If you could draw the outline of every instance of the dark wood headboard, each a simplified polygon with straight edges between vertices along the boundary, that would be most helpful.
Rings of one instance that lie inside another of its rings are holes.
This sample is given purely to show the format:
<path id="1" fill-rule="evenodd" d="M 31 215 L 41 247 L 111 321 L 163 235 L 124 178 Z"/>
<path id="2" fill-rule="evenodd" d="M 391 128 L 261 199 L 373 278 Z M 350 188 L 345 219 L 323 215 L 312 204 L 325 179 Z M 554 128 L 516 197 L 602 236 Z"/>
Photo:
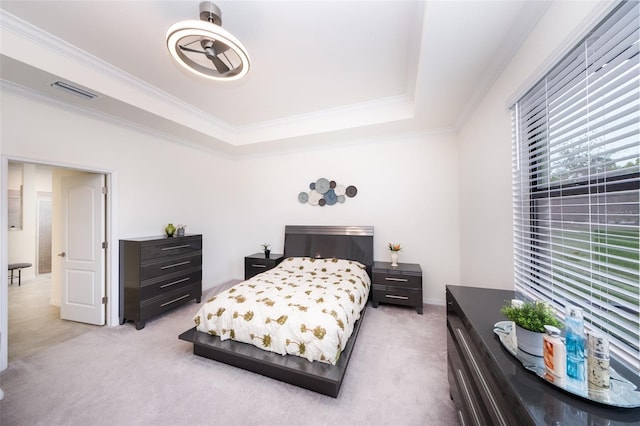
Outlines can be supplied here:
<path id="1" fill-rule="evenodd" d="M 373 263 L 373 239 L 374 231 L 373 226 L 300 226 L 286 225 L 285 230 L 285 240 L 284 253 L 285 257 L 303 257 L 328 258 L 333 257 L 358 261 L 366 266 L 370 276 Z"/>

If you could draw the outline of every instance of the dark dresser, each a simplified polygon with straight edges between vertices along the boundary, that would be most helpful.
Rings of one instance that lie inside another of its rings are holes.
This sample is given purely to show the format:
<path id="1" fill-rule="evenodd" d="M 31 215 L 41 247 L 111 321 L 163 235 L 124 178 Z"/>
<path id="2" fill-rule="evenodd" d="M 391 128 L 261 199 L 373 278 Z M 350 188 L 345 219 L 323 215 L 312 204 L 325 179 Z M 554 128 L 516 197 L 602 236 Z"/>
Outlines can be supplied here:
<path id="1" fill-rule="evenodd" d="M 516 296 L 513 291 L 454 286 L 446 286 L 447 314 L 447 352 L 450 393 L 462 425 L 560 425 L 564 426 L 579 425 L 637 425 L 640 421 L 640 407 L 635 409 L 611 407 L 588 401 L 565 392 L 545 382 L 528 370 L 504 348 L 493 331 L 493 326 L 496 322 L 506 320 L 499 311 L 502 305 Z M 640 386 L 640 378 L 612 360 L 611 366 L 629 380 Z"/>
<path id="2" fill-rule="evenodd" d="M 379 303 L 388 303 L 414 307 L 419 314 L 423 313 L 422 271 L 419 264 L 403 263 L 399 263 L 398 266 L 392 267 L 390 262 L 380 262 L 376 261 L 373 265 L 372 270 L 372 291 L 371 298 L 373 307 L 377 308 Z"/>
<path id="3" fill-rule="evenodd" d="M 119 244 L 120 274 L 120 323 L 134 321 L 137 330 L 142 329 L 148 319 L 193 300 L 200 304 L 202 292 L 202 235 L 188 235 L 181 237 L 151 237 L 120 240 Z"/>
<path id="4" fill-rule="evenodd" d="M 265 257 L 264 253 L 255 253 L 245 257 L 244 261 L 245 265 L 244 272 L 244 278 L 247 280 L 258 274 L 271 269 L 281 263 L 284 258 L 284 254 L 277 254 L 271 253 L 268 259 Z"/>

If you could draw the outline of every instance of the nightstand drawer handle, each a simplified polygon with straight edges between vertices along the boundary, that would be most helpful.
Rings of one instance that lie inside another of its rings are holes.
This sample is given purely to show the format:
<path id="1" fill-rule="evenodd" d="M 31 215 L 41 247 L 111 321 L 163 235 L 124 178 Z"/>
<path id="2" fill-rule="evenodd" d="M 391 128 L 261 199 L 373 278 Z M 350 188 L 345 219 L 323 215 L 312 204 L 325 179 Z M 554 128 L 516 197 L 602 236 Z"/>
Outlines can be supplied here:
<path id="1" fill-rule="evenodd" d="M 186 298 L 190 297 L 190 294 L 187 294 L 182 296 L 167 302 L 161 304 L 161 307 L 165 307 L 166 306 L 174 303 Z"/>
<path id="2" fill-rule="evenodd" d="M 184 248 L 187 248 L 191 246 L 188 244 L 184 245 L 181 245 L 169 247 L 163 248 L 161 249 L 162 251 L 169 250 Z"/>
<path id="3" fill-rule="evenodd" d="M 410 298 L 406 296 L 389 295 L 385 295 L 386 298 L 399 299 L 403 300 L 407 300 Z"/>
<path id="4" fill-rule="evenodd" d="M 190 263 L 190 261 L 184 261 L 186 262 L 181 262 L 174 264 L 168 265 L 161 267 L 162 270 L 167 269 L 179 266 L 185 265 Z"/>
<path id="5" fill-rule="evenodd" d="M 187 281 L 188 281 L 191 279 L 188 277 L 169 283 L 165 284 L 161 286 L 160 287 L 160 288 L 164 288 L 181 283 Z"/>
<path id="6" fill-rule="evenodd" d="M 253 264 L 250 266 L 257 268 L 264 268 L 268 267 L 266 265 L 258 264 Z"/>
<path id="7" fill-rule="evenodd" d="M 402 282 L 406 282 L 409 280 L 407 279 L 396 278 L 390 277 L 385 277 L 385 280 L 390 281 Z"/>

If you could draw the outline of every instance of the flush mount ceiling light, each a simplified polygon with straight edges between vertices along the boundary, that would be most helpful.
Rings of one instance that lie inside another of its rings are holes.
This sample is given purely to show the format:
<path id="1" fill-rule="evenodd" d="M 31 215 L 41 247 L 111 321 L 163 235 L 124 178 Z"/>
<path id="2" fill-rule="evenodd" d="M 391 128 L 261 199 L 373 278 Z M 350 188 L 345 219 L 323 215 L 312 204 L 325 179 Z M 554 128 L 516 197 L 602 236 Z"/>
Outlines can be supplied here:
<path id="1" fill-rule="evenodd" d="M 249 58 L 246 48 L 238 39 L 221 27 L 221 10 L 211 2 L 201 2 L 200 7 L 200 20 L 190 20 L 178 22 L 170 27 L 167 32 L 167 47 L 171 55 L 181 66 L 198 75 L 209 79 L 227 81 L 239 79 L 246 75 L 249 69 Z"/>

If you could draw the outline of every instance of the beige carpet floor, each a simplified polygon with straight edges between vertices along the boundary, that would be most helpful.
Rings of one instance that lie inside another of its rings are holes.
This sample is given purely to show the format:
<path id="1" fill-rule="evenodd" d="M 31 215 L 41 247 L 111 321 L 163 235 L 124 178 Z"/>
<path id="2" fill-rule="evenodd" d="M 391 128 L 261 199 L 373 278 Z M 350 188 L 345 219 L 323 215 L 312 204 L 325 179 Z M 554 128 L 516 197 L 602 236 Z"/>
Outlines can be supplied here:
<path id="1" fill-rule="evenodd" d="M 449 393 L 446 368 L 446 319 L 444 307 L 426 305 L 424 315 L 417 315 L 413 309 L 382 305 L 377 310 L 369 306 L 338 398 L 328 397 L 194 355 L 191 344 L 178 340 L 180 333 L 192 327 L 192 318 L 200 305 L 191 303 L 148 322 L 143 330 L 137 331 L 131 323 L 116 327 L 100 327 L 11 362 L 8 369 L 0 374 L 0 384 L 6 395 L 0 403 L 0 425 L 7 425 L 369 425 L 455 425 L 457 421 Z"/>

